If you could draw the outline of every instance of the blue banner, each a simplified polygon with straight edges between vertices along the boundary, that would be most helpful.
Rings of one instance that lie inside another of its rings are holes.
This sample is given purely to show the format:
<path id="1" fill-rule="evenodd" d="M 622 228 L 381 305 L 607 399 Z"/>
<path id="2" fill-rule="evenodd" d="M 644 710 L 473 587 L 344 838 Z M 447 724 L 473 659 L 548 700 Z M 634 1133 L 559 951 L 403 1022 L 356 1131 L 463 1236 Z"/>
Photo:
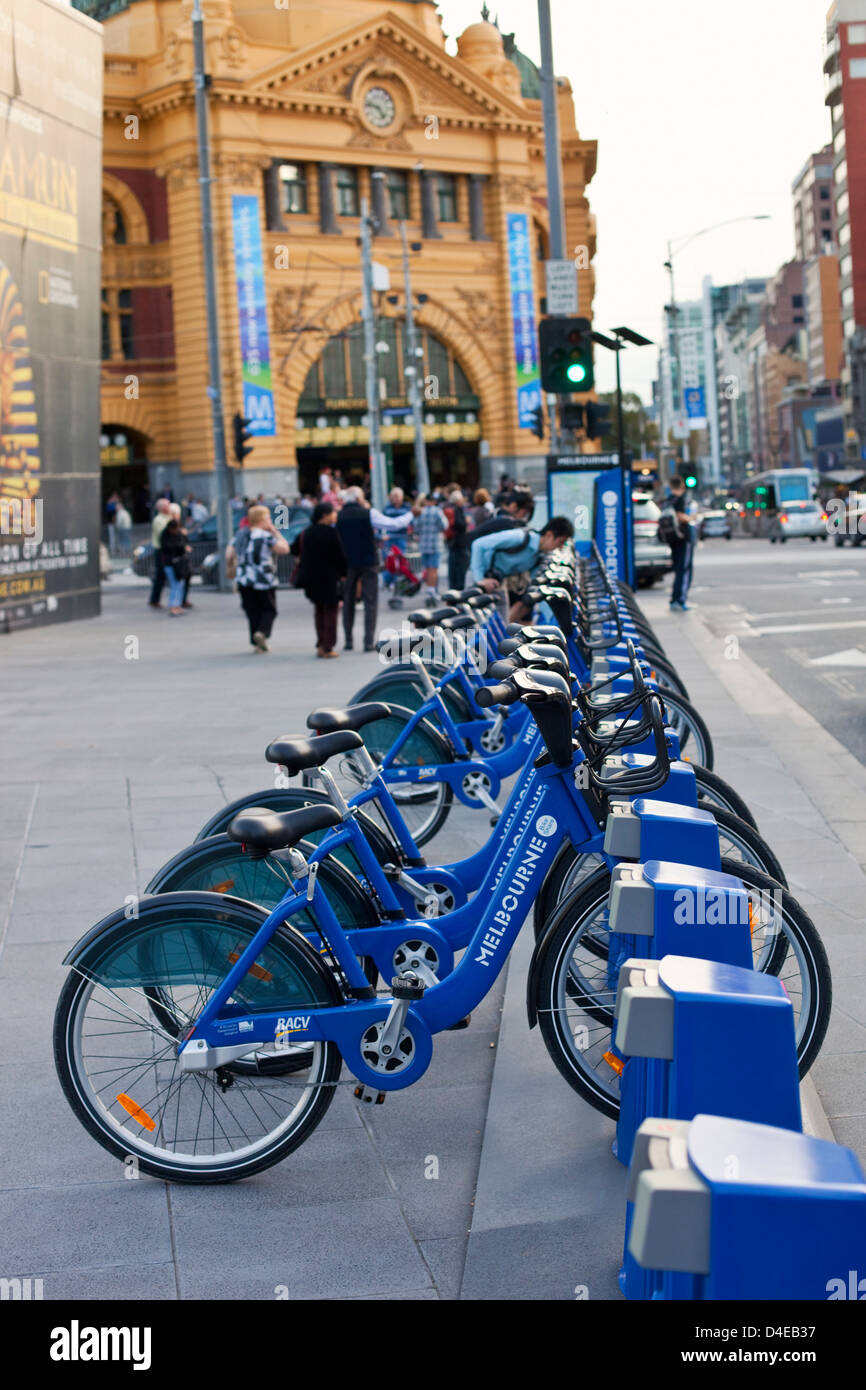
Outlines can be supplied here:
<path id="1" fill-rule="evenodd" d="M 704 419 L 706 415 L 705 398 L 705 387 L 687 387 L 684 392 L 687 417 L 691 420 Z"/>
<path id="2" fill-rule="evenodd" d="M 242 363 L 243 401 L 243 415 L 251 421 L 250 433 L 259 436 L 275 436 L 276 428 L 270 362 L 262 245 L 259 216 L 259 199 L 254 195 L 233 195 L 232 204 L 234 252 Z"/>
<path id="3" fill-rule="evenodd" d="M 517 375 L 518 422 L 521 428 L 531 428 L 533 424 L 533 413 L 542 403 L 538 357 L 536 320 L 532 276 L 533 259 L 528 215 L 523 213 L 508 213 L 507 219 L 508 254 L 514 346 Z"/>

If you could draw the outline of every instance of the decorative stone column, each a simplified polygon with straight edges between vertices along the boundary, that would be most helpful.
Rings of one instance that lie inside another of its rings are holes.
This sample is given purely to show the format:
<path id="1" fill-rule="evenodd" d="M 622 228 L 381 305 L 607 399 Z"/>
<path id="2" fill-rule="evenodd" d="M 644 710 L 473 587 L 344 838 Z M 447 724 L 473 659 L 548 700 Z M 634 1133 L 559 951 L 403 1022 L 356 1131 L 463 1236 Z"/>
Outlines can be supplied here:
<path id="1" fill-rule="evenodd" d="M 337 222 L 335 207 L 333 164 L 322 161 L 318 166 L 318 177 L 320 216 L 320 229 L 323 234 L 330 235 L 341 235 L 342 231 Z"/>
<path id="2" fill-rule="evenodd" d="M 287 229 L 282 213 L 279 168 L 282 161 L 274 160 L 264 171 L 264 191 L 266 226 L 268 231 L 286 231 Z"/>
<path id="3" fill-rule="evenodd" d="M 394 234 L 389 224 L 386 193 L 386 170 L 373 167 L 370 171 L 370 189 L 371 211 L 377 225 L 374 235 L 379 236 L 390 236 Z"/>
<path id="4" fill-rule="evenodd" d="M 421 184 L 422 236 L 426 239 L 441 239 L 441 234 L 438 229 L 438 221 L 436 199 L 436 174 L 424 169 L 420 174 Z"/>
<path id="5" fill-rule="evenodd" d="M 471 239 L 475 241 L 486 241 L 490 239 L 486 234 L 484 212 L 484 189 L 487 182 L 487 176 L 482 174 L 470 173 L 468 177 L 470 223 Z"/>

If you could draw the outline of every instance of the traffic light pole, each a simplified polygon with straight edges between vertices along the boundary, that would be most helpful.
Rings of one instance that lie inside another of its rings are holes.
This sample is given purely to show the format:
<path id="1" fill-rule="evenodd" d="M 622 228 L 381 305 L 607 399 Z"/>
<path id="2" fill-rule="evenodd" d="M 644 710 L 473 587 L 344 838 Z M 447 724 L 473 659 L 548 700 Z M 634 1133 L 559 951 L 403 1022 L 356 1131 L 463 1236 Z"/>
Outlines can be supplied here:
<path id="1" fill-rule="evenodd" d="M 418 493 L 425 495 L 431 490 L 424 434 L 424 426 L 418 366 L 419 358 L 410 271 L 406 222 L 400 221 L 406 309 L 407 347 L 411 361 L 408 369 L 404 364 L 404 374 L 408 379 L 408 394 L 412 411 L 414 435 L 415 480 Z"/>
<path id="2" fill-rule="evenodd" d="M 200 0 L 194 0 L 193 14 L 194 78 L 202 233 L 202 246 L 205 280 L 209 374 L 207 393 L 211 402 L 216 502 L 219 589 L 227 593 L 231 587 L 227 576 L 225 552 L 232 536 L 229 490 L 230 477 L 227 464 L 223 409 L 214 245 L 210 186 L 211 182 L 204 44 L 204 23 Z"/>

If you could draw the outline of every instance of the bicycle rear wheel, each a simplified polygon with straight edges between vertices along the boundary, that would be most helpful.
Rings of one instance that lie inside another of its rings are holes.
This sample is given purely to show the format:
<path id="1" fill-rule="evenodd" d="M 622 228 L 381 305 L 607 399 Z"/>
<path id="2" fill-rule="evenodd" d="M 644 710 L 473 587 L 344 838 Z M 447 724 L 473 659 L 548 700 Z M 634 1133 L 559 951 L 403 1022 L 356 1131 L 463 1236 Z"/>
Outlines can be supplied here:
<path id="1" fill-rule="evenodd" d="M 220 1183 L 247 1177 L 280 1161 L 308 1137 L 330 1105 L 342 1063 L 334 1043 L 317 1041 L 294 1047 L 293 1070 L 281 1076 L 252 1066 L 243 1073 L 228 1066 L 201 1072 L 180 1070 L 176 1043 L 182 1024 L 189 1027 L 267 916 L 262 910 L 236 899 L 188 893 L 140 900 L 138 919 L 131 923 L 120 912 L 109 918 L 69 975 L 59 998 L 54 1025 L 55 1060 L 60 1084 L 77 1118 L 101 1145 L 120 1159 L 133 1158 L 141 1171 L 175 1182 Z M 262 950 L 231 998 L 247 1014 L 280 1009 L 291 1017 L 310 1007 L 342 1003 L 338 982 L 302 936 L 281 928 Z M 144 1003 L 156 991 L 163 1014 Z M 250 1048 L 251 1063 L 260 1048 Z"/>

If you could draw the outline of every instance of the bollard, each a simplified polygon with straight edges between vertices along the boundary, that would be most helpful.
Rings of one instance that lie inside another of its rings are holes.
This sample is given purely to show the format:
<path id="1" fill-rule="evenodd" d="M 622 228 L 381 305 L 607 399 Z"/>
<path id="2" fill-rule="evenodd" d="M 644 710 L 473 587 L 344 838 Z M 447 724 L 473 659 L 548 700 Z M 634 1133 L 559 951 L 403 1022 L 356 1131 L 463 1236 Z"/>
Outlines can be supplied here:
<path id="1" fill-rule="evenodd" d="M 650 1297 L 656 1300 L 835 1300 L 859 1296 L 861 1275 L 866 1275 L 866 1179 L 855 1155 L 846 1147 L 780 1128 L 701 1113 L 690 1122 L 648 1119 L 637 1132 L 628 1195 L 634 1206 L 628 1249 L 641 1268 L 652 1273 Z"/>
<path id="2" fill-rule="evenodd" d="M 720 871 L 721 867 L 718 826 L 713 814 L 695 807 L 678 805 L 655 798 L 638 797 L 632 801 L 614 802 L 606 820 L 604 852 L 619 860 L 647 861 L 662 858 L 675 843 L 678 860 L 692 866 Z"/>
<path id="3" fill-rule="evenodd" d="M 795 1028 L 792 1004 L 779 980 L 750 969 L 685 957 L 667 956 L 662 961 L 628 960 L 620 971 L 616 1008 L 616 1048 L 624 1058 L 615 1155 L 624 1165 L 632 1162 L 636 1134 L 649 1114 L 660 1119 L 689 1120 L 699 1113 L 712 1113 L 800 1131 L 801 1119 Z M 620 1284 L 628 1298 L 646 1298 L 647 1277 L 627 1254 L 633 1208 L 626 1211 L 626 1242 Z"/>

